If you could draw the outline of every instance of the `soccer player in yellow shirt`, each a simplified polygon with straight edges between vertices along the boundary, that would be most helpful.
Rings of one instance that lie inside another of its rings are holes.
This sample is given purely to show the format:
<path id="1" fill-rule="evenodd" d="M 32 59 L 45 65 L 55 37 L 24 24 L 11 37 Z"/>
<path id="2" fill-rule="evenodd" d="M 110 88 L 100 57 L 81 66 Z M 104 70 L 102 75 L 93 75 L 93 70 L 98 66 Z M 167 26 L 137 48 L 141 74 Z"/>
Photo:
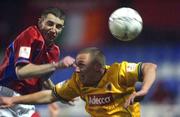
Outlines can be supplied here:
<path id="1" fill-rule="evenodd" d="M 39 104 L 50 103 L 55 101 L 70 102 L 75 98 L 80 96 L 86 103 L 85 107 L 87 112 L 93 117 L 140 117 L 140 106 L 139 102 L 133 101 L 138 98 L 146 95 L 154 82 L 156 77 L 156 68 L 157 68 L 156 64 L 150 63 L 132 63 L 125 61 L 120 63 L 116 62 L 111 65 L 106 65 L 105 58 L 104 54 L 97 48 L 93 47 L 89 48 L 85 48 L 78 53 L 76 57 L 76 61 L 73 65 L 75 68 L 75 72 L 73 73 L 71 78 L 66 81 L 62 83 L 57 83 L 53 90 L 47 90 L 28 95 L 13 97 L 0 97 L 0 103 L 2 107 L 6 107 L 21 103 L 22 104 Z M 139 81 L 142 82 L 142 88 L 138 91 L 135 90 L 135 83 Z"/>

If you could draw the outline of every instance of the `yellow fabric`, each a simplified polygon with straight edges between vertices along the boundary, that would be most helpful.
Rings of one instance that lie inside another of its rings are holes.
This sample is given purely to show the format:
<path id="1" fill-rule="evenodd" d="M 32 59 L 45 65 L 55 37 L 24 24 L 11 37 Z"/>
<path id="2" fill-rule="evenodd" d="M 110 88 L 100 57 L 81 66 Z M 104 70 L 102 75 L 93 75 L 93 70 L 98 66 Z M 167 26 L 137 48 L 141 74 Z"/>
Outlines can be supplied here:
<path id="1" fill-rule="evenodd" d="M 140 63 L 136 64 L 137 63 L 129 63 L 125 61 L 121 62 L 123 63 L 115 63 L 110 66 L 105 66 L 106 72 L 103 77 L 99 83 L 96 87 L 84 87 L 82 83 L 80 82 L 78 73 L 73 74 L 71 79 L 67 80 L 63 85 L 59 84 L 56 85 L 56 93 L 61 97 L 65 99 L 70 100 L 76 97 L 80 96 L 86 103 L 86 111 L 93 117 L 140 117 L 140 104 L 136 102 L 136 103 L 128 107 L 128 109 L 123 108 L 123 105 L 130 94 L 135 91 L 135 86 L 134 88 L 135 83 L 140 75 L 141 70 L 139 70 L 140 68 Z"/>

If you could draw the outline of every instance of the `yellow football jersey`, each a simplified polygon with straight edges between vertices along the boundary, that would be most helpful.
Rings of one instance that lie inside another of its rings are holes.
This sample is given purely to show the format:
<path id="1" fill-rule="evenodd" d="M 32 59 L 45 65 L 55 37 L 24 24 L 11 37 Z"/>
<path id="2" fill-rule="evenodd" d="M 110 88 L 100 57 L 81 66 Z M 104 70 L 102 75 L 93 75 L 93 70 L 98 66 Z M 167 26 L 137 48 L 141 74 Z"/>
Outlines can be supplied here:
<path id="1" fill-rule="evenodd" d="M 80 82 L 78 73 L 73 74 L 71 79 L 67 80 L 65 83 L 61 84 L 57 84 L 54 89 L 55 95 L 66 100 L 71 100 L 76 97 L 80 96 L 86 103 L 85 107 L 87 112 L 93 117 L 140 117 L 140 104 L 137 102 L 132 105 L 130 105 L 126 110 L 123 106 L 125 102 L 125 101 L 131 93 L 135 91 L 135 82 L 141 79 L 142 75 L 141 70 L 141 63 L 129 63 L 125 61 L 121 62 L 123 63 L 115 63 L 110 66 L 105 66 L 106 72 L 96 87 L 84 87 L 82 83 Z"/>

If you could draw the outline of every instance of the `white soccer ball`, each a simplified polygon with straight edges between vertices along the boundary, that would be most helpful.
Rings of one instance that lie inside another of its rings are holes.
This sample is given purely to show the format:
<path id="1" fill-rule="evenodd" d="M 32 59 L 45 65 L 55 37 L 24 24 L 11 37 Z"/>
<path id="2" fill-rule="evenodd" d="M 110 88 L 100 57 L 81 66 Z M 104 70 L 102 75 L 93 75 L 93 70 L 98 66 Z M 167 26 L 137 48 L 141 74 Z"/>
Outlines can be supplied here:
<path id="1" fill-rule="evenodd" d="M 143 26 L 143 22 L 141 17 L 137 11 L 131 8 L 125 7 L 121 7 L 123 8 L 120 8 L 114 11 L 109 18 L 109 28 L 112 35 L 118 39 L 122 41 L 129 41 L 134 39 L 141 33 Z"/>

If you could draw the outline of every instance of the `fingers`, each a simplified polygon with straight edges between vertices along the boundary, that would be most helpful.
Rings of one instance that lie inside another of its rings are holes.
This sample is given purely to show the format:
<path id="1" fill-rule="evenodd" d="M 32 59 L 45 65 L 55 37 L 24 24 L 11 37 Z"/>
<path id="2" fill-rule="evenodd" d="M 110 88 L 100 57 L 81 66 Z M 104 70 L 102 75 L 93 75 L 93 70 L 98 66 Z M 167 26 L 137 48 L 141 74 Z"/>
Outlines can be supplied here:
<path id="1" fill-rule="evenodd" d="M 11 97 L 4 97 L 0 96 L 0 108 L 6 108 L 14 106 L 14 103 L 13 105 Z"/>
<path id="2" fill-rule="evenodd" d="M 136 93 L 132 93 L 134 94 L 131 94 L 129 98 L 125 101 L 124 108 L 128 108 L 128 106 L 133 104 L 134 102 L 135 96 L 136 98 Z"/>
<path id="3" fill-rule="evenodd" d="M 65 67 L 69 67 L 73 65 L 75 61 L 75 59 L 69 56 L 65 57 L 63 62 L 64 62 Z"/>
<path id="4" fill-rule="evenodd" d="M 1 104 L 0 109 L 5 109 L 6 108 L 13 107 L 10 105 L 2 105 Z"/>
<path id="5" fill-rule="evenodd" d="M 13 104 L 1 104 L 0 106 L 0 110 L 1 109 L 12 107 L 15 105 Z"/>
<path id="6" fill-rule="evenodd" d="M 67 56 L 63 58 L 59 63 L 58 67 L 61 68 L 65 68 L 75 66 L 75 59 L 69 56 Z"/>
<path id="7" fill-rule="evenodd" d="M 76 63 L 74 62 L 71 66 L 75 68 L 77 67 Z"/>

